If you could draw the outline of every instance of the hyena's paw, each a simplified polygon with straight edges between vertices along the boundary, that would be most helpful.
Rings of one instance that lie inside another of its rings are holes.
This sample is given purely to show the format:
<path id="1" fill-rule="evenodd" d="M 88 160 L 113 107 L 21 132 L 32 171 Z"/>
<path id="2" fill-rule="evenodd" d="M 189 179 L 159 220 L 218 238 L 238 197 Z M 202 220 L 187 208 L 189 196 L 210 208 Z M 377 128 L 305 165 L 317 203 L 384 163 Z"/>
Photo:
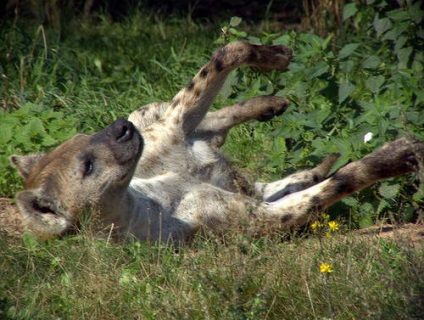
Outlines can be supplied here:
<path id="1" fill-rule="evenodd" d="M 220 72 L 224 70 L 231 70 L 241 65 L 246 64 L 252 67 L 257 68 L 262 71 L 281 70 L 286 70 L 292 57 L 292 50 L 283 46 L 276 46 L 254 45 L 247 42 L 233 42 L 219 49 L 211 60 L 212 65 L 216 71 Z M 205 74 L 205 68 L 200 74 Z M 212 68 L 206 67 L 207 71 Z"/>
<path id="2" fill-rule="evenodd" d="M 282 46 L 276 46 L 254 46 L 253 54 L 255 55 L 254 59 L 255 61 L 254 66 L 260 70 L 265 72 L 275 70 L 286 70 L 293 55 L 292 49 Z"/>
<path id="3" fill-rule="evenodd" d="M 256 119 L 259 121 L 263 122 L 271 120 L 271 119 L 284 113 L 287 109 L 289 105 L 289 100 L 285 98 L 272 96 L 263 96 L 263 97 L 254 98 L 258 100 L 253 102 L 261 104 L 262 111 Z"/>
<path id="4" fill-rule="evenodd" d="M 376 179 L 383 179 L 404 174 L 422 169 L 424 156 L 424 142 L 409 138 L 402 138 L 386 144 L 383 147 L 360 160 L 360 165 L 363 169 L 364 172 L 368 172 L 368 174 Z"/>

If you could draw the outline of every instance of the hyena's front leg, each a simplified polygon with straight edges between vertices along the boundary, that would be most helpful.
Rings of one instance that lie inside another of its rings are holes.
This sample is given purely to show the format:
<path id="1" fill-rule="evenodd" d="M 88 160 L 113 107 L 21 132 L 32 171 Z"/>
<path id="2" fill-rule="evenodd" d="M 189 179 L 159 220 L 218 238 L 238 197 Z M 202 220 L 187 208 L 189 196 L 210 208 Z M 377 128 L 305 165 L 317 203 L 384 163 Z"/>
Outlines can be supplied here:
<path id="1" fill-rule="evenodd" d="M 290 102 L 285 98 L 270 96 L 260 96 L 237 103 L 214 112 L 208 112 L 204 118 L 194 131 L 190 133 L 189 138 L 194 139 L 199 139 L 207 141 L 213 146 L 219 148 L 224 144 L 228 133 L 231 128 L 242 123 L 252 120 L 267 121 L 274 117 L 282 114 L 287 108 Z"/>
<path id="2" fill-rule="evenodd" d="M 131 113 L 128 118 L 129 121 L 133 123 L 136 128 L 140 131 L 146 128 L 161 118 L 168 108 L 170 104 L 166 102 L 154 102 L 139 108 Z"/>
<path id="3" fill-rule="evenodd" d="M 164 115 L 164 119 L 173 125 L 180 126 L 186 135 L 191 133 L 199 124 L 205 116 L 214 99 L 224 83 L 225 79 L 230 71 L 242 65 L 247 65 L 258 68 L 263 71 L 278 70 L 285 70 L 287 67 L 292 56 L 292 51 L 286 47 L 280 46 L 260 46 L 251 44 L 244 42 L 235 42 L 227 45 L 219 49 L 210 60 L 197 74 L 173 99 L 170 106 Z"/>
<path id="4" fill-rule="evenodd" d="M 225 143 L 226 136 L 231 128 L 242 123 L 252 120 L 267 121 L 285 112 L 290 102 L 286 98 L 271 96 L 261 96 L 246 100 L 213 112 L 208 112 L 196 129 L 190 134 L 189 139 L 200 139 L 208 142 L 213 146 L 219 148 Z M 155 102 L 139 108 L 131 113 L 128 118 L 136 127 L 140 131 L 157 121 L 162 117 L 170 105 L 170 103 L 164 102 Z"/>

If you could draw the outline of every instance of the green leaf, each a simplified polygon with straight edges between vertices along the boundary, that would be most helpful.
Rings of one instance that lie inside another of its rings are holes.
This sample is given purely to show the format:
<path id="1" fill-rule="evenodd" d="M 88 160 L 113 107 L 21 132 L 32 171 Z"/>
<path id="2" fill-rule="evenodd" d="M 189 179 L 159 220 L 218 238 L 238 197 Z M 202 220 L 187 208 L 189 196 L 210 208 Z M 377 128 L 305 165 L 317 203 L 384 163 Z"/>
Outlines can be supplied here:
<path id="1" fill-rule="evenodd" d="M 238 82 L 237 75 L 236 71 L 232 71 L 234 72 L 230 72 L 220 92 L 219 91 L 219 96 L 222 100 L 226 100 L 231 94 L 233 90 L 233 86 Z"/>
<path id="2" fill-rule="evenodd" d="M 339 103 L 341 103 L 355 90 L 356 86 L 350 82 L 348 81 L 344 82 L 339 86 L 338 96 L 339 98 Z"/>
<path id="3" fill-rule="evenodd" d="M 340 201 L 347 205 L 351 207 L 355 207 L 355 206 L 359 205 L 359 201 L 356 198 L 352 197 L 348 197 L 344 198 Z"/>
<path id="4" fill-rule="evenodd" d="M 316 64 L 311 68 L 308 70 L 308 74 L 307 76 L 308 80 L 314 78 L 318 77 L 323 74 L 329 71 L 329 66 L 327 62 L 321 61 Z"/>
<path id="5" fill-rule="evenodd" d="M 395 21 L 402 21 L 410 19 L 408 12 L 403 9 L 394 9 L 396 10 L 389 11 L 386 15 L 390 18 Z"/>
<path id="6" fill-rule="evenodd" d="M 355 66 L 355 61 L 354 61 L 350 59 L 340 62 L 339 67 L 342 72 L 348 74 L 352 71 Z"/>
<path id="7" fill-rule="evenodd" d="M 409 47 L 403 48 L 398 51 L 397 55 L 399 60 L 398 67 L 399 69 L 403 69 L 407 68 L 408 62 L 413 49 L 410 45 Z"/>
<path id="8" fill-rule="evenodd" d="M 346 45 L 340 50 L 339 55 L 339 59 L 342 59 L 348 57 L 358 48 L 360 44 L 358 43 L 352 43 Z"/>
<path id="9" fill-rule="evenodd" d="M 377 56 L 370 56 L 366 58 L 362 63 L 363 68 L 370 69 L 374 69 L 378 67 L 381 63 L 381 61 L 379 57 Z"/>
<path id="10" fill-rule="evenodd" d="M 361 217 L 359 223 L 360 228 L 364 228 L 369 227 L 373 225 L 373 219 L 372 215 L 368 214 Z"/>
<path id="11" fill-rule="evenodd" d="M 400 185 L 398 184 L 391 185 L 387 183 L 382 183 L 380 187 L 379 186 L 379 191 L 380 195 L 387 199 L 391 199 L 395 198 L 398 194 L 400 189 Z"/>
<path id="12" fill-rule="evenodd" d="M 281 45 L 288 46 L 290 44 L 291 38 L 289 34 L 285 34 L 277 38 L 272 41 L 273 45 Z"/>
<path id="13" fill-rule="evenodd" d="M 13 126 L 11 125 L 1 125 L 0 128 L 0 145 L 4 145 L 10 141 L 13 135 L 12 134 L 12 130 Z"/>
<path id="14" fill-rule="evenodd" d="M 346 20 L 353 16 L 358 10 L 355 4 L 356 3 L 348 3 L 350 4 L 346 4 L 343 9 L 343 20 Z"/>
<path id="15" fill-rule="evenodd" d="M 236 27 L 242 22 L 242 18 L 238 17 L 239 16 L 235 16 L 231 18 L 230 22 L 230 26 L 232 27 Z"/>
<path id="16" fill-rule="evenodd" d="M 99 58 L 95 58 L 93 62 L 96 67 L 100 73 L 101 71 L 102 73 L 102 63 L 100 59 Z"/>
<path id="17" fill-rule="evenodd" d="M 40 134 L 44 134 L 45 132 L 45 130 L 42 121 L 38 118 L 34 117 L 29 120 L 29 122 L 24 126 L 24 130 L 27 130 L 28 134 L 32 137 L 37 135 Z"/>
<path id="18" fill-rule="evenodd" d="M 373 23 L 374 28 L 377 34 L 377 36 L 378 38 L 388 30 L 391 28 L 392 24 L 389 18 L 384 18 L 380 19 L 376 16 Z"/>
<path id="19" fill-rule="evenodd" d="M 409 13 L 411 17 L 411 18 L 417 25 L 421 23 L 421 22 L 424 18 L 424 12 L 422 9 L 421 11 L 422 1 L 417 1 L 415 4 L 409 7 Z"/>
<path id="20" fill-rule="evenodd" d="M 369 77 L 366 81 L 366 86 L 371 92 L 375 93 L 379 92 L 381 87 L 384 83 L 385 82 L 385 78 L 383 76 L 379 75 L 380 76 L 373 76 Z"/>
<path id="21" fill-rule="evenodd" d="M 403 36 L 398 37 L 395 42 L 395 46 L 394 50 L 395 52 L 399 52 L 400 49 L 403 48 L 403 47 L 407 41 L 408 40 L 407 37 Z"/>
<path id="22" fill-rule="evenodd" d="M 387 201 L 386 202 L 383 198 L 380 202 L 376 211 L 377 215 L 381 213 L 384 209 L 390 206 L 390 205 Z"/>
<path id="23" fill-rule="evenodd" d="M 54 145 L 57 144 L 58 141 L 51 136 L 47 134 L 46 133 L 43 137 L 42 141 L 42 145 L 45 146 L 49 147 Z"/>

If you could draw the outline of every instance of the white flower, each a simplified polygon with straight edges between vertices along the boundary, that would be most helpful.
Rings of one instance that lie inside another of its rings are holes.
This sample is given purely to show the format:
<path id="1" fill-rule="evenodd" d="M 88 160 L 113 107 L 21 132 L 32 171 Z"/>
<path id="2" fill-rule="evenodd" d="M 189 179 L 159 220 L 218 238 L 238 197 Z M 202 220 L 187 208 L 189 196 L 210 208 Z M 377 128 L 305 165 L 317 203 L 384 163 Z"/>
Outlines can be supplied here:
<path id="1" fill-rule="evenodd" d="M 365 143 L 369 142 L 372 138 L 373 137 L 373 133 L 371 132 L 369 132 L 365 134 L 363 139 L 364 143 Z"/>

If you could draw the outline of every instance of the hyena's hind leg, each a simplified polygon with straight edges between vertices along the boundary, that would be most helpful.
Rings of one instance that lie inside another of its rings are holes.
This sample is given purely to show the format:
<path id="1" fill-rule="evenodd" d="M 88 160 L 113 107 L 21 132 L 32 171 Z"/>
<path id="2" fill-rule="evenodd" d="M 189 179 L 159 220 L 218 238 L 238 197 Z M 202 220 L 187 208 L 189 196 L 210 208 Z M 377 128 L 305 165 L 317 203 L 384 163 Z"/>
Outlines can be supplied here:
<path id="1" fill-rule="evenodd" d="M 342 198 L 361 190 L 380 180 L 398 176 L 422 169 L 422 163 L 424 155 L 424 143 L 408 139 L 400 139 L 391 143 L 361 159 L 348 164 L 337 171 L 334 175 L 311 187 L 288 195 L 273 202 L 257 201 L 249 197 L 233 193 L 228 193 L 218 189 L 212 189 L 216 193 L 220 192 L 219 196 L 203 196 L 202 199 L 208 199 L 199 207 L 202 217 L 203 223 L 209 227 L 216 230 L 225 229 L 232 225 L 246 227 L 251 234 L 261 234 L 281 230 L 288 230 L 294 226 L 302 226 L 315 219 L 318 214 Z M 211 205 L 205 205 L 208 200 Z M 194 208 L 192 202 L 189 207 Z M 215 200 L 219 198 L 219 203 Z"/>
<path id="2" fill-rule="evenodd" d="M 288 195 L 274 202 L 267 203 L 266 207 L 272 212 L 280 212 L 281 218 L 285 225 L 303 225 L 312 219 L 314 214 L 321 212 L 341 199 L 353 193 L 361 190 L 369 186 L 378 181 L 398 176 L 416 171 L 423 170 L 424 148 L 424 142 L 403 138 L 387 144 L 380 149 L 370 154 L 359 160 L 350 163 L 340 169 L 333 175 L 329 178 L 307 189 L 294 193 Z"/>
<path id="3" fill-rule="evenodd" d="M 286 196 L 289 194 L 303 190 L 312 186 L 324 180 L 327 176 L 334 164 L 341 155 L 336 153 L 328 156 L 323 160 L 321 164 L 311 170 L 307 170 L 295 173 L 281 180 L 269 183 L 256 182 L 254 187 L 256 196 L 267 202 L 273 202 Z"/>
<path id="4" fill-rule="evenodd" d="M 222 87 L 229 72 L 238 67 L 244 65 L 255 67 L 263 71 L 278 70 L 285 70 L 288 66 L 290 60 L 292 56 L 292 51 L 286 47 L 280 46 L 261 46 L 255 45 L 245 42 L 233 42 L 221 48 L 215 53 L 211 59 L 195 76 L 173 99 L 163 118 L 167 122 L 169 126 L 177 126 L 181 128 L 186 136 L 190 134 L 202 121 L 216 96 Z"/>
<path id="5" fill-rule="evenodd" d="M 192 139 L 200 139 L 209 142 L 211 146 L 218 148 L 224 144 L 228 133 L 231 128 L 242 123 L 252 120 L 267 121 L 285 112 L 290 102 L 285 98 L 270 96 L 259 96 L 245 101 L 239 102 L 234 105 L 226 107 L 214 112 L 208 112 L 205 117 L 193 132 L 190 133 L 189 138 Z"/>

